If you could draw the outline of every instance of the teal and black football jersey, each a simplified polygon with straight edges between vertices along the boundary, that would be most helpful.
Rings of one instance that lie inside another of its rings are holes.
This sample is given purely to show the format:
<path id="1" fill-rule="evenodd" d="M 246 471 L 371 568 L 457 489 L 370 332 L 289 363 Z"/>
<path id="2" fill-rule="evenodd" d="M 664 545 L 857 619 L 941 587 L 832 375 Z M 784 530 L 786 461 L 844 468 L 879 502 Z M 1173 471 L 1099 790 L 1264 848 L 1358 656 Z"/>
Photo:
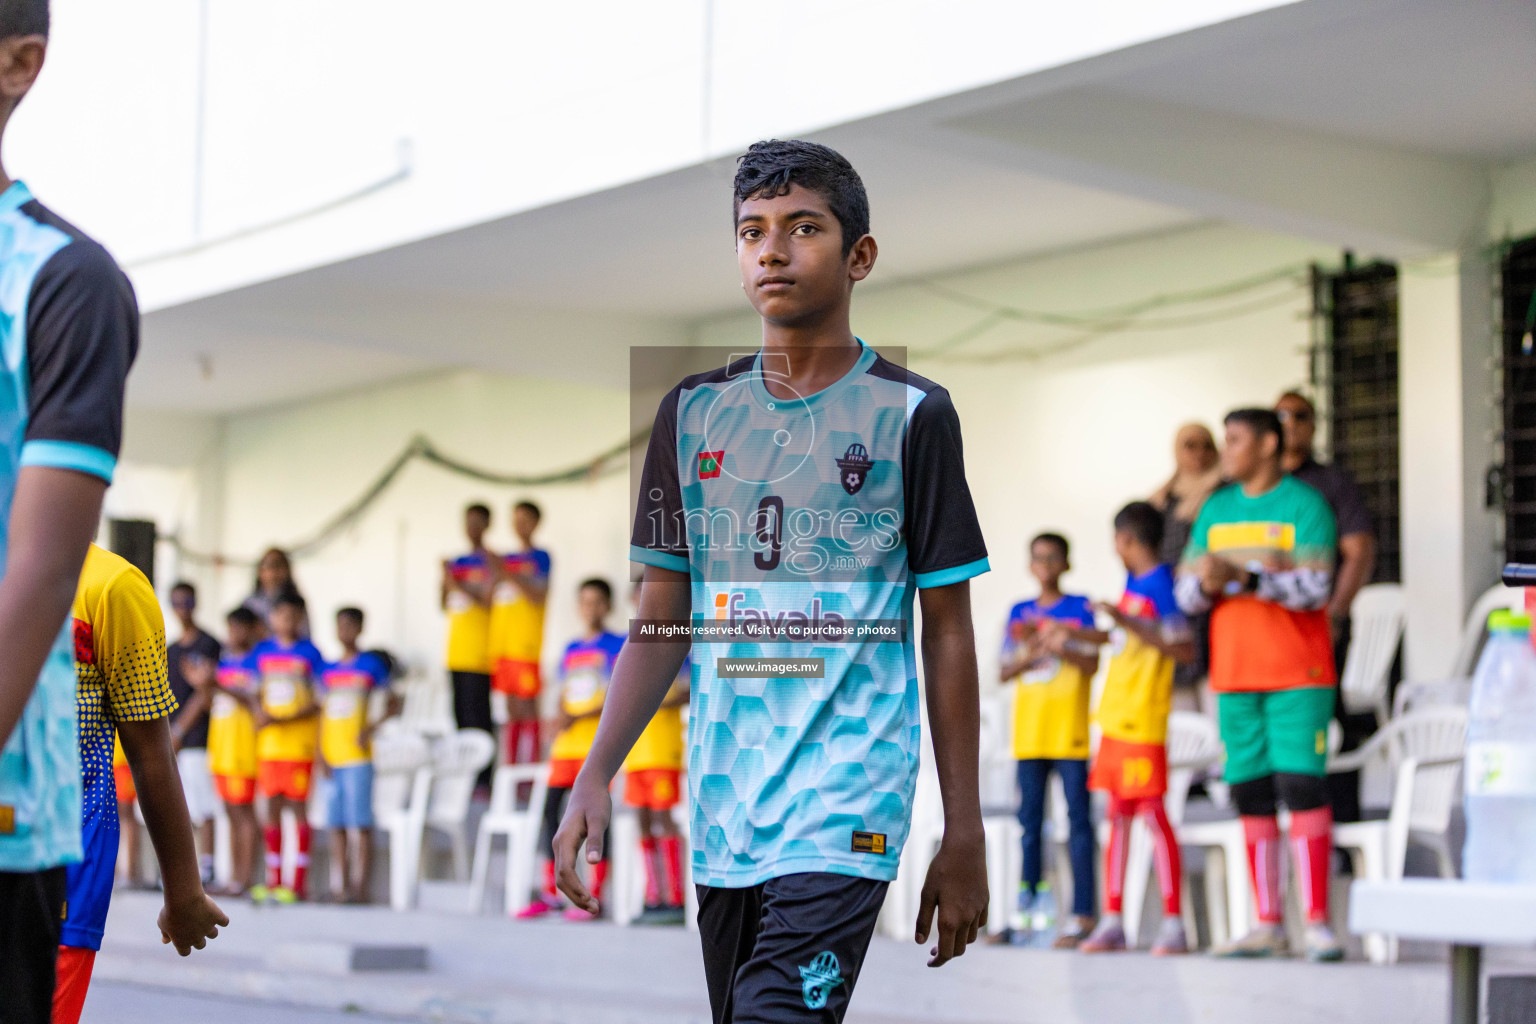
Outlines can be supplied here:
<path id="1" fill-rule="evenodd" d="M 111 481 L 120 444 L 125 381 L 138 344 L 138 311 L 129 281 L 102 247 L 40 205 L 20 181 L 0 193 L 0 574 L 8 555 L 8 526 L 18 475 L 25 466 L 42 466 L 76 471 Z M 81 770 L 77 745 L 75 672 L 69 624 L 64 622 L 21 718 L 0 754 L 0 871 L 36 871 L 79 859 L 81 852 Z"/>
<path id="2" fill-rule="evenodd" d="M 986 551 L 964 473 L 958 418 L 945 390 L 864 348 L 849 373 L 819 393 L 788 399 L 774 398 L 765 383 L 782 354 L 747 356 L 719 370 L 688 378 L 669 393 L 658 410 L 641 479 L 631 556 L 637 562 L 691 574 L 693 619 L 741 628 L 834 625 L 845 631 L 832 637 L 694 642 L 689 759 L 694 880 L 707 886 L 744 887 L 796 872 L 830 872 L 882 880 L 894 878 L 909 825 L 919 754 L 919 700 L 911 609 L 917 588 L 953 584 L 987 571 Z M 818 667 L 782 678 L 731 671 L 720 659 L 819 659 Z M 855 625 L 873 632 L 848 636 Z"/>

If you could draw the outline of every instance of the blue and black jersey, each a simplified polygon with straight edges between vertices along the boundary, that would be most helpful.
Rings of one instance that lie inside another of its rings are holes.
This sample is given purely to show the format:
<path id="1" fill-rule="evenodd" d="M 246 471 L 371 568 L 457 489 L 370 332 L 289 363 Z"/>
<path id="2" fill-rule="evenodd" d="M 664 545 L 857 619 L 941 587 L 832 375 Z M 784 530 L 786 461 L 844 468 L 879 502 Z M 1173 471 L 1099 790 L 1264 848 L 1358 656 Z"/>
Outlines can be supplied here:
<path id="1" fill-rule="evenodd" d="M 18 475 L 25 465 L 81 471 L 110 483 L 120 446 L 126 376 L 138 346 L 139 316 L 131 285 L 103 247 L 36 202 L 25 185 L 16 181 L 0 195 L 0 572 L 7 553 L 7 529 Z M 35 871 L 80 859 L 81 774 L 76 735 L 75 675 L 69 627 L 62 628 L 20 722 L 0 754 L 0 871 Z"/>
<path id="2" fill-rule="evenodd" d="M 777 398 L 768 390 L 783 354 L 755 355 L 681 382 L 660 404 L 642 476 L 630 558 L 637 562 L 691 574 L 693 618 L 749 631 L 768 625 L 781 631 L 766 641 L 734 639 L 694 651 L 688 772 L 693 804 L 694 879 L 705 885 L 741 888 L 795 872 L 831 872 L 882 880 L 894 878 L 909 823 L 919 752 L 919 700 L 912 627 L 915 589 L 957 583 L 987 570 L 986 552 L 964 472 L 958 419 L 945 389 L 863 348 L 853 367 L 836 383 L 807 397 Z M 806 659 L 816 666 L 787 679 L 722 668 L 721 659 Z M 796 623 L 808 639 L 787 639 Z"/>

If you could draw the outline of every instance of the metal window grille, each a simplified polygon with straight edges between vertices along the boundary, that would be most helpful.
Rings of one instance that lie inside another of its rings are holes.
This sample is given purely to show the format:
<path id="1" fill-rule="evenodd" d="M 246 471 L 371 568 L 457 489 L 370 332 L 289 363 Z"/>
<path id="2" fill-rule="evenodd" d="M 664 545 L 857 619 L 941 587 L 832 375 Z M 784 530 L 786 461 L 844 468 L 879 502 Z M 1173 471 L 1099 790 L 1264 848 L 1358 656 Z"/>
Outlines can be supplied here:
<path id="1" fill-rule="evenodd" d="M 1394 264 L 1375 262 L 1357 267 L 1346 253 L 1343 270 L 1334 273 L 1313 268 L 1314 324 L 1313 378 L 1322 420 L 1327 425 L 1328 451 L 1332 462 L 1349 470 L 1375 520 L 1378 554 L 1373 582 L 1399 582 L 1401 577 L 1400 522 L 1398 271 Z"/>
<path id="2" fill-rule="evenodd" d="M 1536 237 L 1510 244 L 1503 259 L 1501 281 L 1502 430 L 1503 452 L 1501 491 L 1504 509 L 1506 561 L 1536 562 L 1536 352 L 1527 352 L 1524 337 L 1529 331 L 1536 291 Z"/>

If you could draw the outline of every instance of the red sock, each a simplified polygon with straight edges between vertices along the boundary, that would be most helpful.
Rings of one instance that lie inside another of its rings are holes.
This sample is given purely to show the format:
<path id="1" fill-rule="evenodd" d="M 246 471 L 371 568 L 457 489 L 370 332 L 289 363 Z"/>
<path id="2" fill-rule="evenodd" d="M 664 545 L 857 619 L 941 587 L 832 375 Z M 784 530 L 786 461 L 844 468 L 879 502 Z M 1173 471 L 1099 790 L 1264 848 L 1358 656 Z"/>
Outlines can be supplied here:
<path id="1" fill-rule="evenodd" d="M 1326 805 L 1317 809 L 1292 812 L 1290 832 L 1298 887 L 1302 892 L 1308 923 L 1326 923 L 1329 917 L 1329 891 L 1331 864 L 1333 815 L 1331 808 Z"/>
<path id="2" fill-rule="evenodd" d="M 1163 798 L 1146 798 L 1141 803 L 1141 812 L 1147 822 L 1153 843 L 1154 859 L 1162 893 L 1165 915 L 1175 917 L 1181 914 L 1182 865 L 1178 842 L 1167 816 Z"/>
<path id="3" fill-rule="evenodd" d="M 307 871 L 309 863 L 309 853 L 311 841 L 311 828 L 307 821 L 301 818 L 297 824 L 297 850 L 293 875 L 293 891 L 301 897 L 307 893 Z"/>
<path id="4" fill-rule="evenodd" d="M 524 723 L 518 720 L 513 720 L 508 723 L 506 744 L 507 754 L 507 763 L 512 764 L 522 763 L 521 752 Z"/>
<path id="5" fill-rule="evenodd" d="M 1244 816 L 1242 820 L 1249 862 L 1251 880 L 1256 902 L 1259 921 L 1267 925 L 1280 924 L 1283 914 L 1280 872 L 1280 835 L 1277 818 L 1271 816 Z"/>
<path id="6" fill-rule="evenodd" d="M 1123 889 L 1130 828 L 1133 819 L 1129 809 L 1135 805 L 1126 803 L 1111 795 L 1107 816 L 1110 822 L 1110 836 L 1105 855 L 1105 908 L 1108 913 L 1118 914 L 1122 912 Z"/>
<path id="7" fill-rule="evenodd" d="M 276 888 L 282 884 L 282 831 L 280 826 L 269 826 L 264 829 L 266 876 L 266 883 L 269 888 Z"/>
<path id="8" fill-rule="evenodd" d="M 544 869 L 544 877 L 543 894 L 545 902 L 553 904 L 559 901 L 559 892 L 556 882 L 556 871 L 554 862 L 550 860 L 545 862 Z"/>
<path id="9" fill-rule="evenodd" d="M 647 836 L 639 840 L 646 877 L 644 904 L 649 907 L 658 905 L 661 900 L 657 842 L 654 837 Z"/>
<path id="10" fill-rule="evenodd" d="M 608 871 L 608 861 L 604 858 L 591 866 L 590 885 L 591 896 L 601 903 L 603 891 Z"/>
<path id="11" fill-rule="evenodd" d="M 682 860 L 680 836 L 670 835 L 660 839 L 660 847 L 664 863 L 667 885 L 668 905 L 675 907 L 684 907 L 684 896 L 682 888 Z"/>

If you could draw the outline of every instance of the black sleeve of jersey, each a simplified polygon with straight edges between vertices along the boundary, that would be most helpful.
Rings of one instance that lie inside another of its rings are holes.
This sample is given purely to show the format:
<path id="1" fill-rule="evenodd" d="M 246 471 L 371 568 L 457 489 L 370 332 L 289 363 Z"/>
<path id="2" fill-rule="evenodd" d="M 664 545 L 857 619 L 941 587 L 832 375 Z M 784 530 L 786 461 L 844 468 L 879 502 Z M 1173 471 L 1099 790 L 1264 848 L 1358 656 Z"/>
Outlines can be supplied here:
<path id="1" fill-rule="evenodd" d="M 654 552 L 666 556 L 650 565 L 681 558 L 683 565 L 672 564 L 661 566 L 687 572 L 688 550 L 678 467 L 677 438 L 677 409 L 680 391 L 674 388 L 661 402 L 654 423 L 641 473 L 639 492 L 632 537 L 632 555 Z"/>
<path id="2" fill-rule="evenodd" d="M 100 448 L 116 458 L 120 450 L 126 377 L 139 343 L 139 313 L 130 283 L 105 250 L 90 241 L 72 241 L 53 255 L 36 275 L 29 298 L 26 329 L 28 366 L 30 377 L 29 418 L 25 439 L 70 442 Z"/>
<path id="3" fill-rule="evenodd" d="M 984 540 L 965 476 L 959 420 L 947 391 L 937 386 L 919 402 L 909 422 L 904 453 L 905 519 L 910 569 L 920 576 L 969 565 L 987 557 Z"/>

